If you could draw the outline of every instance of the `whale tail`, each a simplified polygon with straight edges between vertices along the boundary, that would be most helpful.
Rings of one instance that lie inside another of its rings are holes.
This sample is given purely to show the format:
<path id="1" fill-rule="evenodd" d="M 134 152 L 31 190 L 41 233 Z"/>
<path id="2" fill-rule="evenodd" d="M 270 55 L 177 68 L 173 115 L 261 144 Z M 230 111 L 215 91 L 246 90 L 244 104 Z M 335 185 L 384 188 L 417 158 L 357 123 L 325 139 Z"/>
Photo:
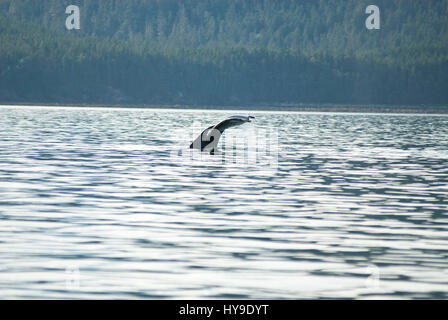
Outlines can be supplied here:
<path id="1" fill-rule="evenodd" d="M 252 121 L 250 120 L 256 118 L 252 116 L 232 116 L 215 125 L 207 128 L 190 144 L 190 149 L 197 149 L 203 151 L 209 151 L 212 155 L 216 150 L 216 148 L 220 138 L 226 129 L 236 126 Z"/>

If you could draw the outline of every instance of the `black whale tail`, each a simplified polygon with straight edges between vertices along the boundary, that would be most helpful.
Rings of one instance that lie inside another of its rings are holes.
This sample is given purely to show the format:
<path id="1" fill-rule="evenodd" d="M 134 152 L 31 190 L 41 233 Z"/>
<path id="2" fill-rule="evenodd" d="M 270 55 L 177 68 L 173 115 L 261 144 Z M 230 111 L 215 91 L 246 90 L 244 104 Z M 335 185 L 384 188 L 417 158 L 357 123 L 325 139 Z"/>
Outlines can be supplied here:
<path id="1" fill-rule="evenodd" d="M 208 151 L 212 154 L 215 152 L 219 139 L 226 129 L 236 126 L 252 121 L 250 120 L 256 118 L 252 116 L 232 116 L 228 118 L 213 126 L 206 128 L 190 145 L 190 149 L 198 149 L 202 151 Z"/>

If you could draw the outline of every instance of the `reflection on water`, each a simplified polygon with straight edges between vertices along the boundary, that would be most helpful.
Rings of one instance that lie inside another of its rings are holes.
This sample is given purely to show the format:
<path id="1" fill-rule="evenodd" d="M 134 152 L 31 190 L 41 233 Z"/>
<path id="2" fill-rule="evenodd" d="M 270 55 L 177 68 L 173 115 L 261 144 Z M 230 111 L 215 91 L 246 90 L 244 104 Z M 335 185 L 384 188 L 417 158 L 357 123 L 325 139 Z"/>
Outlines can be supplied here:
<path id="1" fill-rule="evenodd" d="M 246 111 L 220 111 L 1 107 L 0 112 L 0 298 L 368 298 L 381 297 L 404 298 L 448 298 L 448 116 L 419 115 L 250 112 L 257 120 L 234 131 L 246 136 L 255 129 L 275 130 L 278 134 L 278 162 L 274 169 L 266 170 L 256 165 L 229 165 L 208 154 L 198 162 L 173 159 L 173 152 L 190 142 L 189 128 L 198 119 L 204 127 L 233 114 L 250 114 Z M 223 154 L 244 154 L 246 147 L 226 148 Z"/>

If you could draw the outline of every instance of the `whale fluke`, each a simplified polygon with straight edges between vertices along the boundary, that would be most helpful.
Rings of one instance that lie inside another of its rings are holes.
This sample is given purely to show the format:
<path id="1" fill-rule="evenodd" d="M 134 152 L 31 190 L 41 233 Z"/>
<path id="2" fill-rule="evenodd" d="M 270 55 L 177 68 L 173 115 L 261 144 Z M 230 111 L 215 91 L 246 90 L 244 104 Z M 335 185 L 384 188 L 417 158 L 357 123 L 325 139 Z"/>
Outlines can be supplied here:
<path id="1" fill-rule="evenodd" d="M 199 150 L 204 151 L 209 151 L 211 155 L 216 151 L 216 147 L 221 136 L 226 129 L 246 123 L 251 121 L 250 119 L 256 118 L 252 116 L 237 116 L 231 116 L 215 125 L 207 128 L 191 143 L 190 148 Z"/>

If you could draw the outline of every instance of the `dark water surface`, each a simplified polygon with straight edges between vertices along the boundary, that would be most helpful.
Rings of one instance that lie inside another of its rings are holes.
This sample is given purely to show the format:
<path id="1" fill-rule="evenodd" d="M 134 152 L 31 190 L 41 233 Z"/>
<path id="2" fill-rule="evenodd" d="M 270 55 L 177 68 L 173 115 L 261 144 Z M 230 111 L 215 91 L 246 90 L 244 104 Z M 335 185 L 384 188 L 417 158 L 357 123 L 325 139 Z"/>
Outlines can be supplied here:
<path id="1" fill-rule="evenodd" d="M 448 298 L 448 116 L 434 115 L 354 114 L 278 112 L 81 108 L 12 107 L 0 107 L 0 298 L 390 298 Z M 186 147 L 197 131 L 230 115 L 249 113 L 256 116 L 255 122 L 227 131 L 248 142 L 232 144 L 223 139 L 222 154 L 193 156 Z M 240 159 L 251 147 L 250 139 L 259 138 L 268 130 L 277 140 L 263 139 L 278 147 L 265 154 L 260 147 L 255 152 L 271 159 L 267 165 L 254 160 L 226 162 L 221 159 Z"/>

